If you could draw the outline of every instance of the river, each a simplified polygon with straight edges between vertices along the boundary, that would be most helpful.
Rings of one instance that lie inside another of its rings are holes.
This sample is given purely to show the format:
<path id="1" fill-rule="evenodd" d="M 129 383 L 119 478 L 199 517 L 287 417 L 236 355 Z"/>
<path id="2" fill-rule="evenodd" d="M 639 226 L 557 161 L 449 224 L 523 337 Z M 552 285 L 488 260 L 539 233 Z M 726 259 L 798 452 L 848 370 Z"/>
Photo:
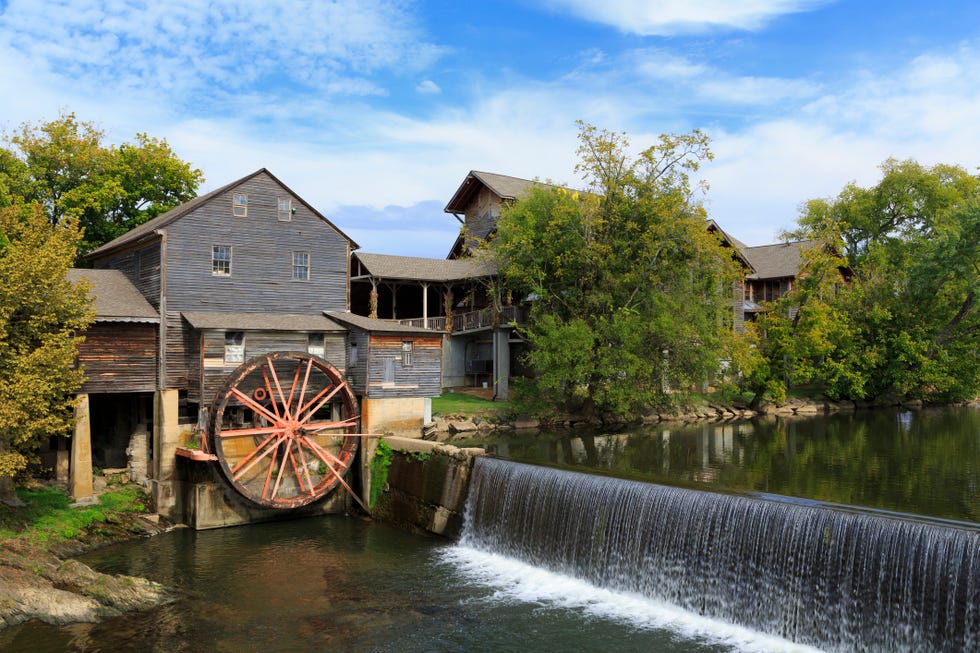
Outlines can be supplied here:
<path id="1" fill-rule="evenodd" d="M 174 604 L 93 624 L 56 627 L 33 623 L 0 632 L 0 651 L 591 651 L 737 651 L 811 650 L 752 630 L 698 616 L 636 594 L 619 593 L 471 546 L 411 535 L 385 525 L 344 517 L 327 517 L 200 532 L 183 529 L 143 541 L 114 546 L 88 554 L 83 559 L 98 570 L 144 576 L 182 590 L 184 598 Z M 489 448 L 500 457 L 672 485 L 719 488 L 728 491 L 785 495 L 966 522 L 980 522 L 980 410 L 973 408 L 881 411 L 806 419 L 754 421 L 683 428 L 657 428 L 626 434 L 545 434 L 493 440 Z"/>

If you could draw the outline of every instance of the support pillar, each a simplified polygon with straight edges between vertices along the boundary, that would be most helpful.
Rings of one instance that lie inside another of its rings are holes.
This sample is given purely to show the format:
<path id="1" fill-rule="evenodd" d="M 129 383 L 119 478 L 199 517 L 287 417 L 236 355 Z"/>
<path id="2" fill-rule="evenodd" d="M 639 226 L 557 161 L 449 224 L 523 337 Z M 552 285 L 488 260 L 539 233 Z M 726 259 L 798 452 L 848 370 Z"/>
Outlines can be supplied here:
<path id="1" fill-rule="evenodd" d="M 498 329 L 493 333 L 494 343 L 493 379 L 494 387 L 494 400 L 507 400 L 509 392 L 510 360 L 509 329 Z"/>
<path id="2" fill-rule="evenodd" d="M 157 512 L 168 518 L 174 517 L 176 506 L 175 478 L 176 458 L 176 448 L 179 444 L 178 403 L 179 394 L 177 389 L 160 390 L 155 393 L 153 431 L 153 459 L 152 464 L 153 476 L 152 485 L 154 502 Z"/>
<path id="3" fill-rule="evenodd" d="M 423 327 L 428 329 L 428 291 L 429 283 L 422 283 L 422 307 Z"/>
<path id="4" fill-rule="evenodd" d="M 91 439 L 91 424 L 88 394 L 82 393 L 77 396 L 77 402 L 75 408 L 75 423 L 71 446 L 71 456 L 69 478 L 70 493 L 73 499 L 84 502 L 94 501 L 93 473 Z"/>

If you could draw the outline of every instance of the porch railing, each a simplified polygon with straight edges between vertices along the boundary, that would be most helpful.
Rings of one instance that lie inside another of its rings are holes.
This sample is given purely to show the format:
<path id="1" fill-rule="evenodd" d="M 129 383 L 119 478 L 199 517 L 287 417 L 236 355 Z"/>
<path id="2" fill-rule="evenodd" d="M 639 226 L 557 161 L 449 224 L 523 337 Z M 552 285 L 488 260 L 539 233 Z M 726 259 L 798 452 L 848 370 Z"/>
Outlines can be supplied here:
<path id="1" fill-rule="evenodd" d="M 480 310 L 461 313 L 453 313 L 452 318 L 452 333 L 462 333 L 491 328 L 494 322 L 494 308 L 485 308 Z M 402 325 L 441 331 L 446 331 L 446 316 L 429 317 L 427 321 L 423 318 L 400 319 L 396 321 Z M 515 323 L 522 326 L 526 323 L 527 310 L 517 306 L 505 306 L 500 312 L 499 324 L 510 324 Z"/>

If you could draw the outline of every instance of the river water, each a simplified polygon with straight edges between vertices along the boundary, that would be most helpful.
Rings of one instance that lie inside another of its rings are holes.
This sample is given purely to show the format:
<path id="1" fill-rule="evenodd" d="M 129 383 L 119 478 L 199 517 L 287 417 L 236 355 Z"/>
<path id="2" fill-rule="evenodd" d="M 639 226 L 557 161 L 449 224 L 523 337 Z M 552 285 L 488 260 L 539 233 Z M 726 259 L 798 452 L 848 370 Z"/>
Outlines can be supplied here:
<path id="1" fill-rule="evenodd" d="M 103 571 L 144 576 L 180 589 L 184 598 L 170 605 L 93 624 L 55 627 L 34 623 L 0 632 L 1 651 L 461 651 L 803 651 L 811 649 L 721 621 L 716 621 L 628 592 L 617 592 L 477 547 L 411 535 L 388 526 L 346 517 L 328 517 L 201 532 L 179 530 L 147 540 L 111 547 L 86 555 L 85 562 Z M 493 441 L 490 446 L 497 456 L 653 482 L 777 494 L 980 523 L 980 409 L 887 411 L 799 420 L 757 421 L 681 429 L 655 429 L 629 434 L 545 434 Z"/>

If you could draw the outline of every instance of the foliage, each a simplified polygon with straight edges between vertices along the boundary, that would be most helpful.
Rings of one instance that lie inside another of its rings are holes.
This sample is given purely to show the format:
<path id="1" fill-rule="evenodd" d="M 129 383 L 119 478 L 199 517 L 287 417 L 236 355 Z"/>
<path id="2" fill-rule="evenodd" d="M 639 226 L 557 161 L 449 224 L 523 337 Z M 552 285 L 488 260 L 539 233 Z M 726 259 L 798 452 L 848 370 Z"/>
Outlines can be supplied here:
<path id="1" fill-rule="evenodd" d="M 759 325 L 766 337 L 762 342 L 770 374 L 766 382 L 820 383 L 831 398 L 874 399 L 918 398 L 939 401 L 974 399 L 980 390 L 980 308 L 976 303 L 980 287 L 980 180 L 957 167 L 945 165 L 925 168 L 914 162 L 889 160 L 882 165 L 883 179 L 869 190 L 849 184 L 835 200 L 808 201 L 794 237 L 806 237 L 819 244 L 808 251 L 795 289 L 775 303 Z M 854 278 L 844 285 L 841 272 Z"/>
<path id="2" fill-rule="evenodd" d="M 39 202 L 52 225 L 60 224 L 67 216 L 77 217 L 84 230 L 83 251 L 89 251 L 181 203 L 194 197 L 203 178 L 201 172 L 178 158 L 165 141 L 138 132 L 134 142 L 116 146 L 105 143 L 105 133 L 90 122 L 79 122 L 73 113 L 65 113 L 55 120 L 39 124 L 24 123 L 16 133 L 5 135 L 6 148 L 0 148 L 0 206 L 12 203 L 17 197 L 27 202 Z"/>
<path id="3" fill-rule="evenodd" d="M 71 434 L 73 401 L 70 395 L 82 384 L 83 372 L 74 365 L 81 333 L 92 320 L 87 283 L 72 284 L 66 277 L 80 234 L 76 220 L 66 219 L 56 226 L 50 225 L 38 206 L 26 207 L 15 205 L 0 209 L 0 231 L 7 244 L 0 249 L 0 357 L 0 479 L 8 479 L 25 467 L 38 442 L 50 436 Z"/>
<path id="4" fill-rule="evenodd" d="M 128 485 L 99 496 L 99 505 L 70 508 L 71 499 L 63 490 L 47 487 L 31 490 L 18 490 L 17 494 L 25 505 L 17 508 L 0 506 L 0 537 L 23 537 L 36 542 L 45 542 L 56 539 L 72 539 L 93 525 L 107 521 L 113 513 L 144 512 L 146 497 L 136 486 Z"/>
<path id="5" fill-rule="evenodd" d="M 370 463 L 371 483 L 369 501 L 369 506 L 373 509 L 378 498 L 384 491 L 387 480 L 388 470 L 391 464 L 393 450 L 383 438 L 379 438 L 377 449 Z"/>
<path id="6" fill-rule="evenodd" d="M 631 158 L 626 137 L 580 123 L 579 170 L 589 183 L 589 191 L 579 193 L 553 187 L 538 187 L 502 212 L 495 237 L 487 246 L 494 256 L 506 287 L 532 300 L 529 326 L 524 334 L 531 346 L 526 358 L 534 377 L 519 387 L 521 405 L 545 405 L 551 410 L 570 410 L 626 416 L 670 401 L 669 389 L 701 382 L 716 370 L 732 305 L 733 264 L 731 254 L 707 228 L 704 212 L 689 177 L 710 154 L 707 137 L 696 131 L 683 136 L 662 135 L 657 143 Z"/>

